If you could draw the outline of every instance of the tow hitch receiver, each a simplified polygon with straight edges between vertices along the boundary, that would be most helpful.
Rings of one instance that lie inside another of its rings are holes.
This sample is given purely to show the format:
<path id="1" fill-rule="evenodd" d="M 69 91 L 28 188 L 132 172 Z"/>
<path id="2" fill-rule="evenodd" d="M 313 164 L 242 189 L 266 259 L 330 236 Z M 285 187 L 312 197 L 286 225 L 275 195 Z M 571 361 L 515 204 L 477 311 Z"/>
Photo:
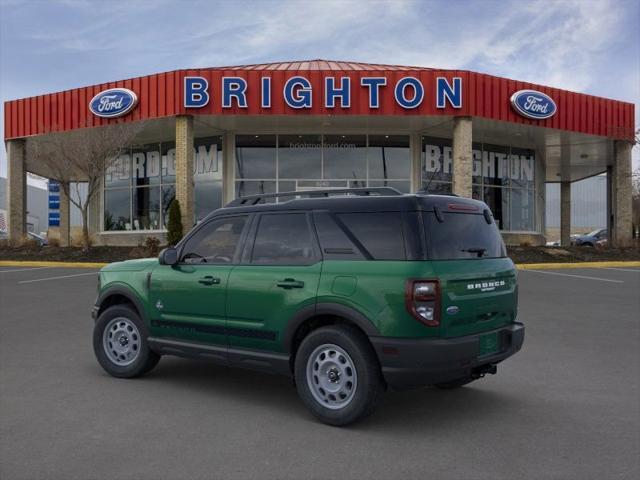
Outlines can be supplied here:
<path id="1" fill-rule="evenodd" d="M 497 366 L 494 364 L 487 364 L 476 368 L 472 370 L 472 375 L 471 373 L 472 378 L 477 379 L 481 378 L 488 374 L 492 375 L 497 373 Z"/>

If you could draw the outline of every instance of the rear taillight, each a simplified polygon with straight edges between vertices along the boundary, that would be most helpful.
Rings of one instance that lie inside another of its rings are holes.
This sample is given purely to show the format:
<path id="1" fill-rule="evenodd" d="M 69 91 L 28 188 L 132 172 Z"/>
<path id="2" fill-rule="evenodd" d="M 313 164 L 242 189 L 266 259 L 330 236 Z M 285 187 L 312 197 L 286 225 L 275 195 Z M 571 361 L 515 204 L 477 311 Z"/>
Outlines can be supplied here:
<path id="1" fill-rule="evenodd" d="M 416 280 L 412 279 L 407 281 L 405 295 L 405 304 L 408 311 L 415 319 L 430 327 L 439 326 L 440 322 L 440 290 L 438 280 Z"/>

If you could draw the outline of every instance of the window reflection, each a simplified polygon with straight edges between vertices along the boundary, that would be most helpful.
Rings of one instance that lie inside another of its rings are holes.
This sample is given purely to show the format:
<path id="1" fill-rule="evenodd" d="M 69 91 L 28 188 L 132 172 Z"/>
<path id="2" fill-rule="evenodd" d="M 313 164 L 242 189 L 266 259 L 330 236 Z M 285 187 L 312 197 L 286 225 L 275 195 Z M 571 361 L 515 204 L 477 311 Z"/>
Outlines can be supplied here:
<path id="1" fill-rule="evenodd" d="M 130 147 L 107 170 L 105 178 L 103 227 L 105 231 L 114 230 L 158 230 L 166 227 L 168 219 L 168 209 L 175 196 L 175 142 L 164 142 Z M 222 203 L 222 136 L 212 136 L 194 140 L 194 177 L 195 219 L 200 220 L 213 210 L 219 208 Z M 124 189 L 130 185 L 134 188 Z"/>
<path id="2" fill-rule="evenodd" d="M 330 179 L 367 179 L 367 164 L 366 135 L 325 135 L 323 143 L 323 178 Z"/>
<path id="3" fill-rule="evenodd" d="M 368 160 L 368 175 L 369 179 L 409 179 L 411 171 L 409 137 L 405 135 L 371 135 L 369 138 L 369 145 L 367 154 Z"/>
<path id="4" fill-rule="evenodd" d="M 500 229 L 514 231 L 535 231 L 535 150 L 499 145 L 472 143 L 472 156 L 473 160 L 472 171 L 472 198 L 485 201 L 490 208 Z M 434 194 L 451 193 L 453 166 L 451 156 L 451 139 L 423 137 L 422 148 L 422 189 Z"/>
<path id="5" fill-rule="evenodd" d="M 278 135 L 278 175 L 280 179 L 293 179 L 297 178 L 316 179 L 322 178 L 322 139 L 321 135 Z"/>
<path id="6" fill-rule="evenodd" d="M 276 135 L 238 135 L 236 138 L 236 177 L 242 179 L 267 179 L 276 178 Z"/>
<path id="7" fill-rule="evenodd" d="M 266 193 L 337 188 L 335 189 L 389 186 L 408 193 L 411 187 L 410 176 L 411 168 L 409 135 L 350 135 L 286 134 L 273 136 L 236 135 L 236 152 L 240 152 L 243 157 L 237 164 L 242 170 L 236 172 L 236 196 Z M 255 149 L 259 149 L 268 166 L 258 164 L 259 160 L 252 161 Z M 270 164 L 275 161 L 278 176 L 272 175 Z M 273 201 L 285 201 L 289 199 L 283 197 Z"/>

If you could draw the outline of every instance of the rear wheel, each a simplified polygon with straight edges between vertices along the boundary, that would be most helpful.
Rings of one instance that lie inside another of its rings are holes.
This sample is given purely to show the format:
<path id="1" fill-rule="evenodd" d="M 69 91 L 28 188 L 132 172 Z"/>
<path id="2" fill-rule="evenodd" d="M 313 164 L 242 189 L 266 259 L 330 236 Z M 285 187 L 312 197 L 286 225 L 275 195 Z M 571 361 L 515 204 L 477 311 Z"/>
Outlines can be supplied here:
<path id="1" fill-rule="evenodd" d="M 354 328 L 346 325 L 336 325 L 321 328 L 313 331 L 303 340 L 297 352 L 295 362 L 295 375 L 297 390 L 303 402 L 315 416 L 325 423 L 338 426 L 352 423 L 373 412 L 384 390 L 379 366 L 375 354 L 363 334 Z"/>
<path id="2" fill-rule="evenodd" d="M 104 310 L 100 315 L 94 327 L 93 340 L 94 352 L 98 361 L 105 371 L 113 376 L 121 378 L 130 378 L 142 375 L 151 370 L 158 363 L 160 356 L 149 349 L 147 342 L 148 333 L 146 327 L 134 309 L 126 305 L 114 305 Z"/>

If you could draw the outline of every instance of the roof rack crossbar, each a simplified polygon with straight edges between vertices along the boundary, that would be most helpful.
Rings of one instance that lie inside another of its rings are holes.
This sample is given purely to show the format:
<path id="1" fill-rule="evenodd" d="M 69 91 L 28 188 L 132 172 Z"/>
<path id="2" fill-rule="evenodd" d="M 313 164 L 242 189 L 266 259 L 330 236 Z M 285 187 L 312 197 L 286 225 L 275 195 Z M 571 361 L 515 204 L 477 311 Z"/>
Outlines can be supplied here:
<path id="1" fill-rule="evenodd" d="M 334 189 L 310 190 L 259 194 L 240 197 L 228 203 L 225 207 L 230 207 L 256 205 L 264 199 L 283 197 L 326 197 L 337 194 L 348 194 L 362 196 L 378 195 L 381 196 L 390 196 L 403 195 L 403 193 L 392 187 L 374 187 L 370 188 L 356 188 Z"/>

